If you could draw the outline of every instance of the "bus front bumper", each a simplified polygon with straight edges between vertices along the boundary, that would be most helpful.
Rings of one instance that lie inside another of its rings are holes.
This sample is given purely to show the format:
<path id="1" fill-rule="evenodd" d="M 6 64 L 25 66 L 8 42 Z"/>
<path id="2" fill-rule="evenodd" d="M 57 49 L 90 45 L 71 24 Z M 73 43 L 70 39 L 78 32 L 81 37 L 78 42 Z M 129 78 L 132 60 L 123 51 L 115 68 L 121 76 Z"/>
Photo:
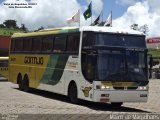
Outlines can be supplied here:
<path id="1" fill-rule="evenodd" d="M 103 90 L 94 90 L 93 101 L 96 102 L 105 102 L 103 103 L 112 102 L 147 102 L 148 98 L 148 91 L 140 91 L 136 90 L 134 91 L 132 90 L 133 91 L 125 90 L 127 91 L 123 90 L 117 90 L 119 91 L 113 90 L 114 91 L 110 90 L 111 91 L 107 90 L 109 91 Z"/>

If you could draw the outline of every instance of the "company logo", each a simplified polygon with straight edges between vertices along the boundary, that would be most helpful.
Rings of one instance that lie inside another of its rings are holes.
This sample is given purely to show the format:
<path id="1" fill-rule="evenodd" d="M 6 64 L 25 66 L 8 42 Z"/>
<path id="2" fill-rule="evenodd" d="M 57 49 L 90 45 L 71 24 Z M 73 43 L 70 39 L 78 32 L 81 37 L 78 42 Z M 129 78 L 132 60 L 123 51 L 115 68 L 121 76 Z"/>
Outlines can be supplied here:
<path id="1" fill-rule="evenodd" d="M 43 65 L 44 59 L 43 57 L 32 57 L 26 56 L 24 59 L 24 63 L 28 64 L 32 64 Z"/>

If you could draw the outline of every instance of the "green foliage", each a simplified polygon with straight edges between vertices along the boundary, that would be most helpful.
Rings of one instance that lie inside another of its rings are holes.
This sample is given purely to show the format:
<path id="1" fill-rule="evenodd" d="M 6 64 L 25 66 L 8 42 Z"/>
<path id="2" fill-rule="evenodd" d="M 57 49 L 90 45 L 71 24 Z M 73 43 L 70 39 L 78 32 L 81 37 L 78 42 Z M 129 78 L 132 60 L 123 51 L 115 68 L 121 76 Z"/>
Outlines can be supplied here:
<path id="1" fill-rule="evenodd" d="M 18 27 L 17 25 L 17 21 L 15 20 L 6 20 L 2 23 L 4 24 L 0 24 L 0 35 L 10 36 L 14 34 L 16 32 L 27 32 L 28 31 L 26 27 L 25 28 L 25 24 L 21 24 L 21 27 Z"/>
<path id="2" fill-rule="evenodd" d="M 149 52 L 148 53 L 152 55 L 153 58 L 160 58 L 160 50 L 154 49 L 149 49 Z"/>
<path id="3" fill-rule="evenodd" d="M 15 20 L 6 20 L 2 23 L 4 24 L 6 28 L 17 28 L 17 25 Z"/>
<path id="4" fill-rule="evenodd" d="M 25 24 L 21 24 L 20 30 L 21 28 L 23 31 L 27 31 L 27 27 L 26 29 Z"/>
<path id="5" fill-rule="evenodd" d="M 0 28 L 4 28 L 6 27 L 2 24 L 0 24 Z"/>
<path id="6" fill-rule="evenodd" d="M 149 29 L 147 24 L 142 25 L 144 26 L 140 26 L 137 24 L 132 24 L 130 27 L 131 29 L 136 30 L 142 32 L 146 35 L 148 35 Z"/>
<path id="7" fill-rule="evenodd" d="M 14 33 L 27 32 L 22 30 L 23 29 L 14 29 L 4 28 L 0 28 L 0 35 L 9 36 L 13 35 Z"/>

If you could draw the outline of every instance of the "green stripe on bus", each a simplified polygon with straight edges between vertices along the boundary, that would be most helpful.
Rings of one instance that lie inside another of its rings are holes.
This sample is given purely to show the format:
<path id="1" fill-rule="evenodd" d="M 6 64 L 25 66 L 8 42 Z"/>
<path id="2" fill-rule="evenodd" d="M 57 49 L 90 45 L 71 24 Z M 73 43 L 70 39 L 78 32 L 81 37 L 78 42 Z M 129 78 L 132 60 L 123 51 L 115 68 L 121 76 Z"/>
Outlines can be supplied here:
<path id="1" fill-rule="evenodd" d="M 56 85 L 60 80 L 63 74 L 64 70 L 65 67 L 69 57 L 69 55 L 51 55 L 48 62 L 47 67 L 41 81 L 41 83 L 53 85 Z"/>

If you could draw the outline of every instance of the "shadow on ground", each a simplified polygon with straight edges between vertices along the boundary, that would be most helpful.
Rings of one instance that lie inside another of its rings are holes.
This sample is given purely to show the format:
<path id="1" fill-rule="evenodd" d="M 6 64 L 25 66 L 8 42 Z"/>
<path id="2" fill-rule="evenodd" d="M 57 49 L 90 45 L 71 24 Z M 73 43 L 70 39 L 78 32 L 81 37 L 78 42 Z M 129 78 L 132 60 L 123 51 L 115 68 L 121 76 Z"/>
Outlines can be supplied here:
<path id="1" fill-rule="evenodd" d="M 80 101 L 78 105 L 81 106 L 87 107 L 93 110 L 102 111 L 118 112 L 126 112 L 130 113 L 131 112 L 146 113 L 150 113 L 149 111 L 145 111 L 140 109 L 128 107 L 123 106 L 119 107 L 112 106 L 111 104 L 107 103 L 95 103 L 87 101 L 81 100 Z M 29 93 L 40 96 L 47 98 L 56 100 L 68 103 L 73 104 L 71 103 L 70 102 L 67 96 L 61 95 L 54 93 L 40 90 L 34 89 L 32 89 Z M 17 88 L 13 88 L 18 90 L 20 89 Z"/>

